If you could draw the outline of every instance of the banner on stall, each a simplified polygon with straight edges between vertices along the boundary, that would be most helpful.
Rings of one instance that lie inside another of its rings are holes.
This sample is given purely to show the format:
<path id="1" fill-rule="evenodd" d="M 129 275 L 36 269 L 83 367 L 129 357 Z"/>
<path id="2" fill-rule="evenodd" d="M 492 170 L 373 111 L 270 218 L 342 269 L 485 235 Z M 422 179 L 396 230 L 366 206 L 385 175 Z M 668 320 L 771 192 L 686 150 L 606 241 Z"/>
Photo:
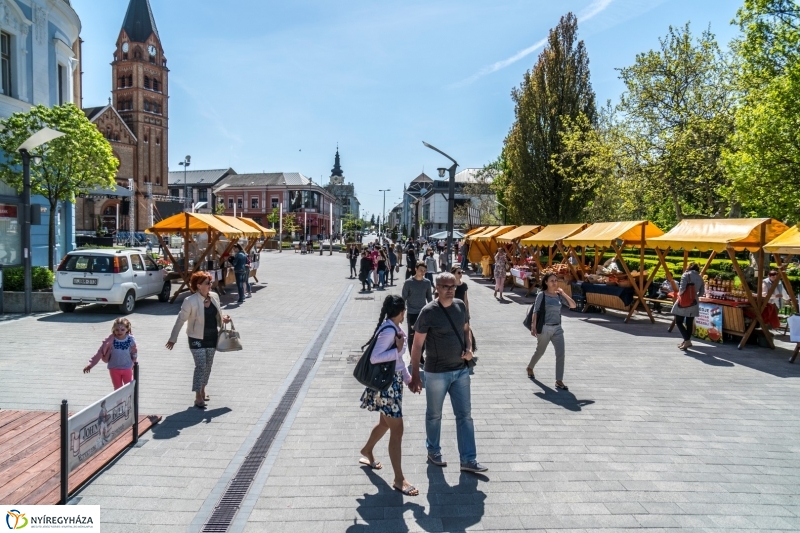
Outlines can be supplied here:
<path id="1" fill-rule="evenodd" d="M 94 455 L 111 442 L 124 431 L 132 427 L 133 423 L 133 403 L 135 380 L 134 380 L 95 403 L 69 418 L 68 424 L 69 440 L 69 471 L 72 471 Z"/>
<path id="2" fill-rule="evenodd" d="M 723 309 L 721 305 L 710 303 L 699 303 L 699 314 L 695 321 L 695 337 L 712 342 L 719 343 L 723 343 L 723 337 L 722 333 L 723 325 Z"/>

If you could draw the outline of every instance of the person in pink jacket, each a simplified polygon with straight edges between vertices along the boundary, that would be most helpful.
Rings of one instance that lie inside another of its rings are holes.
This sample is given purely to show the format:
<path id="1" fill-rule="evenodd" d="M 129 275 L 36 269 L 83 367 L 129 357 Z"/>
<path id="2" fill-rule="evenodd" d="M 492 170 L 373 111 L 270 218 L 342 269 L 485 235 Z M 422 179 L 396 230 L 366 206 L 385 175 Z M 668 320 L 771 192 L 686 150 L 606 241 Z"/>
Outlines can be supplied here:
<path id="1" fill-rule="evenodd" d="M 373 335 L 377 337 L 370 359 L 371 363 L 376 364 L 395 361 L 395 375 L 392 385 L 386 390 L 380 392 L 367 388 L 361 396 L 361 407 L 370 411 L 377 411 L 381 414 L 379 421 L 372 430 L 367 442 L 360 452 L 362 457 L 359 462 L 373 469 L 382 469 L 381 463 L 375 461 L 373 450 L 378 441 L 390 430 L 389 455 L 394 472 L 393 488 L 408 496 L 417 496 L 419 492 L 404 476 L 401 464 L 401 449 L 403 430 L 402 400 L 404 384 L 409 384 L 411 377 L 404 362 L 403 355 L 407 350 L 407 337 L 401 327 L 405 314 L 405 299 L 396 295 L 390 295 L 385 298 L 381 311 L 379 322 Z"/>
<path id="2" fill-rule="evenodd" d="M 89 361 L 83 372 L 88 373 L 101 360 L 106 363 L 115 390 L 132 381 L 133 377 L 133 364 L 137 361 L 138 353 L 135 339 L 131 333 L 132 331 L 131 323 L 126 318 L 117 318 L 112 325 L 112 334 L 104 340 L 97 352 Z"/>

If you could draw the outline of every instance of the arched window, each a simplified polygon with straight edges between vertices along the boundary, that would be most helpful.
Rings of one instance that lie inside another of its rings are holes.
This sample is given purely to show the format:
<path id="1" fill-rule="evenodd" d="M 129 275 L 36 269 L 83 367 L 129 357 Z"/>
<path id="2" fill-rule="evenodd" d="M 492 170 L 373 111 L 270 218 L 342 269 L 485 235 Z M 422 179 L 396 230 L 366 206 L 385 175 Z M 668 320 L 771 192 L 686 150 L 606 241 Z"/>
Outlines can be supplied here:
<path id="1" fill-rule="evenodd" d="M 144 142 L 146 145 L 149 141 L 148 136 L 149 135 L 145 134 L 144 138 Z"/>
<path id="2" fill-rule="evenodd" d="M 156 145 L 160 146 L 160 139 L 158 136 L 156 140 Z"/>
<path id="3" fill-rule="evenodd" d="M 151 88 L 150 78 L 147 76 L 145 76 L 144 79 L 144 88 L 149 89 Z"/>
<path id="4" fill-rule="evenodd" d="M 131 87 L 132 85 L 133 87 L 132 76 L 129 75 L 127 78 L 127 86 Z"/>
<path id="5" fill-rule="evenodd" d="M 158 80 L 159 79 L 153 78 L 152 81 L 152 87 L 154 91 L 160 92 L 160 84 Z"/>

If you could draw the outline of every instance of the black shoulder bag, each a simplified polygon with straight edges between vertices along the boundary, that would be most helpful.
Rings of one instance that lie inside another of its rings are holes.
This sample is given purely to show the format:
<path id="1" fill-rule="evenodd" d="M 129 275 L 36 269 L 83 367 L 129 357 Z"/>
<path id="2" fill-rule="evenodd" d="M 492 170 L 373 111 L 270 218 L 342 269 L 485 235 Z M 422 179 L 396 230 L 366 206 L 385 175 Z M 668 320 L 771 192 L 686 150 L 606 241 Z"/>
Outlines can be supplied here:
<path id="1" fill-rule="evenodd" d="M 370 360 L 375 344 L 380 333 L 386 329 L 394 329 L 389 324 L 375 333 L 369 342 L 366 349 L 357 363 L 354 369 L 353 374 L 359 383 L 373 390 L 380 392 L 388 389 L 393 381 L 394 377 L 396 362 L 393 360 L 383 363 L 373 364 Z"/>
<path id="2" fill-rule="evenodd" d="M 532 316 L 535 312 L 537 316 L 536 329 L 537 334 L 542 333 L 545 317 L 545 296 L 543 296 L 542 301 L 538 310 L 535 310 L 535 302 L 530 308 L 523 323 L 527 330 L 531 332 L 532 322 Z M 560 294 L 559 299 L 560 301 Z"/>
<path id="3" fill-rule="evenodd" d="M 459 340 L 462 349 L 462 353 L 466 352 L 466 347 L 463 338 L 463 331 L 459 333 L 447 311 L 445 307 L 440 304 L 439 306 L 444 313 L 447 319 L 456 335 Z M 465 361 L 467 368 L 473 368 L 477 363 L 477 358 L 473 355 L 472 359 Z"/>

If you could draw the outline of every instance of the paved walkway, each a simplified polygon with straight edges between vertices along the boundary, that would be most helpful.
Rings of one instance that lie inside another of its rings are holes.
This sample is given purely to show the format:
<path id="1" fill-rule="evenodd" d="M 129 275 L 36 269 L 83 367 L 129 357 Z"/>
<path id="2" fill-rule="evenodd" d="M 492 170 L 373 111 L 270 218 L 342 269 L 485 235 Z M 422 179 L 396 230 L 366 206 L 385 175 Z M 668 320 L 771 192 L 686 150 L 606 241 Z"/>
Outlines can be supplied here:
<path id="1" fill-rule="evenodd" d="M 678 336 L 667 334 L 664 322 L 653 325 L 642 319 L 623 325 L 621 315 L 564 315 L 567 340 L 566 392 L 554 391 L 554 359 L 550 349 L 536 369 L 538 383 L 527 380 L 524 368 L 533 350 L 533 340 L 521 325 L 526 301 L 515 295 L 513 304 L 496 303 L 490 286 L 469 279 L 471 307 L 480 360 L 472 385 L 479 460 L 491 468 L 484 477 L 458 473 L 453 414 L 446 406 L 442 440 L 448 468 L 429 466 L 424 459 L 424 397 L 405 393 L 404 471 L 422 495 L 408 498 L 391 489 L 392 473 L 383 440 L 375 450 L 385 469 L 371 472 L 358 466 L 359 451 L 378 416 L 358 408 L 361 389 L 352 377 L 353 359 L 376 325 L 382 292 L 363 295 L 350 288 L 344 256 L 263 253 L 262 284 L 244 306 L 230 310 L 245 345 L 244 352 L 217 355 L 209 386 L 210 410 L 191 409 L 191 358 L 182 340 L 172 353 L 163 348 L 178 307 L 145 301 L 131 318 L 141 351 L 143 413 L 160 413 L 166 418 L 141 448 L 132 449 L 79 494 L 81 504 L 101 504 L 104 531 L 196 531 L 204 522 L 234 468 L 258 433 L 305 355 L 340 297 L 345 299 L 329 337 L 324 335 L 323 358 L 312 371 L 230 531 L 378 531 L 615 531 L 623 529 L 706 531 L 800 530 L 800 462 L 798 458 L 800 365 L 788 365 L 788 343 L 777 350 L 696 344 L 688 355 L 677 350 Z M 62 314 L 0 322 L 0 407 L 53 410 L 66 397 L 78 409 L 110 391 L 110 381 L 101 367 L 84 377 L 79 371 L 108 331 L 115 314 L 90 308 L 71 315 Z"/>

